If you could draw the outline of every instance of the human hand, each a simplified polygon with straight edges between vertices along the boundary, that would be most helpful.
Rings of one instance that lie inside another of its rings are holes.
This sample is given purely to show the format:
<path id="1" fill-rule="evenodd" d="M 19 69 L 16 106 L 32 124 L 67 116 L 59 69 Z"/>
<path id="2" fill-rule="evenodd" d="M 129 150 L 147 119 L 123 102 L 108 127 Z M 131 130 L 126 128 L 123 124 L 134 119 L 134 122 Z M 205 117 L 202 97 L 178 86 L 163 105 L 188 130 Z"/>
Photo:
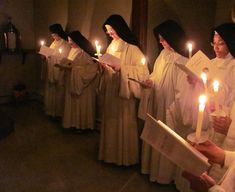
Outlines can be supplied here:
<path id="1" fill-rule="evenodd" d="M 187 75 L 187 80 L 189 84 L 194 85 L 197 83 L 197 78 L 189 75 Z"/>
<path id="2" fill-rule="evenodd" d="M 152 88 L 153 86 L 153 81 L 150 79 L 148 79 L 142 82 L 144 84 L 142 84 L 144 88 Z"/>
<path id="3" fill-rule="evenodd" d="M 206 142 L 198 144 L 195 143 L 193 146 L 199 151 L 206 156 L 209 160 L 210 161 L 214 163 L 220 164 L 222 166 L 224 165 L 225 155 L 225 153 L 223 149 L 219 147 L 215 144 L 209 140 L 206 141 Z"/>
<path id="4" fill-rule="evenodd" d="M 220 133 L 224 135 L 227 135 L 230 125 L 232 121 L 232 119 L 231 118 L 227 116 L 223 117 L 219 116 L 212 116 L 212 126 L 216 132 Z"/>
<path id="5" fill-rule="evenodd" d="M 210 188 L 216 184 L 216 182 L 209 176 L 208 175 L 206 172 L 204 173 L 199 177 L 187 172 L 183 172 L 182 175 L 185 178 L 190 182 L 190 188 L 195 191 L 200 192 L 207 192 L 209 188 Z"/>

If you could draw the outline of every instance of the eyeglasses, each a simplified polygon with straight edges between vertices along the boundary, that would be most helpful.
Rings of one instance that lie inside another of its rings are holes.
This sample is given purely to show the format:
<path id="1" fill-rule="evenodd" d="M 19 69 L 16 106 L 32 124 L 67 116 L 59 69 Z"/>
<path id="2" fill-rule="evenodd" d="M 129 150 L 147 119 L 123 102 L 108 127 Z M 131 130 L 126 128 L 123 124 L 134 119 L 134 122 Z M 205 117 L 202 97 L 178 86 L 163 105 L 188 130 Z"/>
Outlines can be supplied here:
<path id="1" fill-rule="evenodd" d="M 212 47 L 217 46 L 221 46 L 219 47 L 224 46 L 225 46 L 225 42 L 221 41 L 217 43 L 211 42 L 211 45 Z"/>

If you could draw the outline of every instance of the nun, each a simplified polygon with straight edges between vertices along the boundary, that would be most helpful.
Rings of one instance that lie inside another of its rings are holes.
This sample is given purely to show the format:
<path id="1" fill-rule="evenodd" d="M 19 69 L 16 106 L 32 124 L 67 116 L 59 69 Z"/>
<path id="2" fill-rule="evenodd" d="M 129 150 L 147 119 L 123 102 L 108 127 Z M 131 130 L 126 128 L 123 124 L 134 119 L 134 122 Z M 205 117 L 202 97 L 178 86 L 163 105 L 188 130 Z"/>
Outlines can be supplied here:
<path id="1" fill-rule="evenodd" d="M 95 53 L 95 50 L 91 43 L 78 31 L 74 31 L 68 34 L 68 39 L 71 49 L 66 60 L 62 60 L 58 66 L 62 70 L 64 70 L 65 99 L 64 105 L 63 128 L 69 130 L 69 128 L 75 129 L 78 133 L 88 130 L 93 130 L 95 125 L 95 120 L 96 88 L 96 80 L 98 68 L 98 65 L 93 61 L 92 57 Z"/>
<path id="2" fill-rule="evenodd" d="M 213 40 L 212 44 L 216 57 L 212 61 L 218 70 L 217 74 L 217 78 L 221 85 L 218 95 L 219 99 L 219 105 L 221 109 L 225 112 L 227 116 L 234 120 L 234 116 L 229 116 L 233 113 L 231 110 L 234 104 L 235 98 L 235 88 L 234 84 L 235 80 L 235 58 L 234 60 L 235 54 L 235 40 L 234 36 L 235 32 L 235 23 L 225 23 L 216 27 L 213 32 Z M 215 128 L 217 127 L 213 126 L 211 127 L 214 128 L 214 134 L 212 140 L 217 145 L 222 148 L 226 150 L 235 150 L 235 136 L 234 132 L 235 127 L 231 126 L 226 130 L 220 130 Z M 221 167 L 214 164 L 209 174 L 217 181 L 219 181 L 226 170 L 227 169 Z M 224 118 L 216 118 L 217 123 L 222 124 L 224 123 Z"/>
<path id="3" fill-rule="evenodd" d="M 53 41 L 50 46 L 50 48 L 55 50 L 53 55 L 46 58 L 45 88 L 44 97 L 44 103 L 45 113 L 50 116 L 53 117 L 60 117 L 63 115 L 64 91 L 64 87 L 63 85 L 59 83 L 59 79 L 61 71 L 57 67 L 56 69 L 55 64 L 59 62 L 60 58 L 63 57 L 67 57 L 68 53 L 69 53 L 70 47 L 67 41 L 67 35 L 64 31 L 61 25 L 56 23 L 49 26 L 49 30 L 51 34 Z M 61 52 L 61 54 L 59 50 L 63 50 Z M 59 54 L 61 57 L 58 57 Z"/>
<path id="4" fill-rule="evenodd" d="M 180 25 L 176 21 L 172 20 L 167 20 L 155 27 L 153 31 L 156 38 L 159 43 L 159 47 L 161 51 L 154 64 L 154 68 L 152 73 L 150 74 L 150 78 L 144 82 L 145 86 L 150 90 L 147 96 L 142 96 L 143 99 L 140 104 L 139 117 L 145 120 L 146 112 L 152 115 L 152 116 L 158 120 L 160 120 L 168 125 L 169 124 L 167 112 L 171 104 L 175 102 L 177 96 L 184 85 L 179 83 L 183 81 L 179 81 L 181 75 L 186 75 L 174 64 L 177 63 L 185 65 L 188 59 L 187 56 L 186 58 L 187 53 L 185 49 L 186 45 L 186 36 L 184 31 Z M 144 141 L 142 145 L 141 166 L 141 172 L 144 174 L 149 174 L 150 178 L 150 181 L 159 183 L 163 184 L 167 184 L 171 183 L 174 179 L 175 168 L 176 168 L 175 164 L 162 155 L 145 142 Z M 147 110 L 145 113 L 140 111 L 145 108 Z"/>
<path id="5" fill-rule="evenodd" d="M 102 116 L 99 151 L 99 160 L 109 163 L 113 163 L 117 165 L 128 166 L 139 163 L 139 139 L 137 123 L 137 109 L 138 99 L 140 98 L 141 90 L 141 86 L 136 81 L 141 81 L 143 80 L 144 75 L 148 75 L 149 73 L 147 64 L 140 61 L 145 57 L 138 46 L 138 42 L 136 38 L 121 15 L 112 15 L 103 23 L 103 28 L 106 34 L 108 35 L 109 43 L 106 53 L 107 53 L 118 58 L 120 65 L 112 67 L 105 65 L 103 69 L 104 70 L 101 88 L 102 100 Z M 128 79 L 128 78 L 136 79 L 134 81 Z"/>

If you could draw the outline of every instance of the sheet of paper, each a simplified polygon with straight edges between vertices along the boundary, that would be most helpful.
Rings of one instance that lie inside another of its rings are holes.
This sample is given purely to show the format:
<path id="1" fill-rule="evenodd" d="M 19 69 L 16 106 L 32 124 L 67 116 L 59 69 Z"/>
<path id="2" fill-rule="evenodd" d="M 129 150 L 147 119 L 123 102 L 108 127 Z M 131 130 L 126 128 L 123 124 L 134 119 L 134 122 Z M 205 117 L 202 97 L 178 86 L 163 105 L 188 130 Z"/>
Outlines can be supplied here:
<path id="1" fill-rule="evenodd" d="M 171 161 L 184 170 L 189 172 L 197 176 L 199 176 L 209 168 L 210 166 L 206 157 L 194 148 L 186 141 L 166 125 L 159 120 L 154 119 L 151 115 L 147 114 L 147 116 L 144 129 L 141 135 L 141 137 L 144 141 L 150 145 L 156 150 L 167 157 Z"/>

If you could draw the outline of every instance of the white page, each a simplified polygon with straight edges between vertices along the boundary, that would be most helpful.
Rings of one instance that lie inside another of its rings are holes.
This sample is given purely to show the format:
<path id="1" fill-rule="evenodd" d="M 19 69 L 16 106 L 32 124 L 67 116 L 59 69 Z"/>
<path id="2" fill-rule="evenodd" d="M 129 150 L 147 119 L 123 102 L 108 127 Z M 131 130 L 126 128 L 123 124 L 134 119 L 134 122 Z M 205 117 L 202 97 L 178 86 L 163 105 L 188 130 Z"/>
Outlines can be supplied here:
<path id="1" fill-rule="evenodd" d="M 186 141 L 162 122 L 153 118 L 151 115 L 147 114 L 147 116 L 144 129 L 141 135 L 141 137 L 144 141 L 150 145 L 156 150 L 167 157 L 171 161 L 184 170 L 189 172 L 197 176 L 199 176 L 209 168 L 210 166 L 206 157 L 194 148 Z"/>
<path id="2" fill-rule="evenodd" d="M 106 64 L 112 67 L 119 68 L 120 68 L 120 59 L 110 54 L 106 53 L 99 58 L 99 62 Z"/>
<path id="3" fill-rule="evenodd" d="M 55 50 L 48 47 L 44 45 L 42 45 L 40 49 L 39 54 L 43 55 L 47 57 L 54 55 L 55 51 Z"/>

